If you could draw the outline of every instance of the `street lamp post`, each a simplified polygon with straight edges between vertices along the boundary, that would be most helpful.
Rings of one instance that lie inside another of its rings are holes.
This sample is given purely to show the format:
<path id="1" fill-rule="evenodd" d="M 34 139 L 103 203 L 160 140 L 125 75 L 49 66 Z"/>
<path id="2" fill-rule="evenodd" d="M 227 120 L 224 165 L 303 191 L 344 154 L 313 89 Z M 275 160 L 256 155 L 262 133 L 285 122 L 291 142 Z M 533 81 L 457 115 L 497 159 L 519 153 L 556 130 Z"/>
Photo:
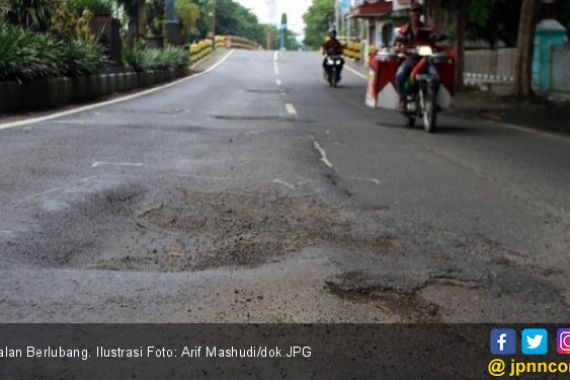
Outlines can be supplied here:
<path id="1" fill-rule="evenodd" d="M 171 45 L 180 45 L 180 24 L 176 17 L 175 10 L 175 0 L 165 0 L 166 25 L 167 29 L 167 43 Z"/>
<path id="2" fill-rule="evenodd" d="M 211 0 L 212 2 L 212 7 L 211 16 L 212 32 L 211 30 L 212 36 L 212 38 L 215 42 L 216 28 L 216 0 Z"/>

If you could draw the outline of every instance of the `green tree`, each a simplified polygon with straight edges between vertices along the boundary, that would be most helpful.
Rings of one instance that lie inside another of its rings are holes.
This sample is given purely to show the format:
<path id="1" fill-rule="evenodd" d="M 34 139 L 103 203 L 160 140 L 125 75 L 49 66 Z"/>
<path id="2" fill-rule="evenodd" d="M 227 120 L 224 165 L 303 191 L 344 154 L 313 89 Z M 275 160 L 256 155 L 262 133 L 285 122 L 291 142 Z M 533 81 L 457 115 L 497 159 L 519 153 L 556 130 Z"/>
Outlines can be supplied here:
<path id="1" fill-rule="evenodd" d="M 305 37 L 304 44 L 315 49 L 320 48 L 327 35 L 328 27 L 328 18 L 330 14 L 334 13 L 334 1 L 330 0 L 313 0 L 313 1 L 307 12 L 303 15 L 303 19 L 306 25 L 305 30 Z"/>
<path id="2" fill-rule="evenodd" d="M 164 37 L 165 21 L 165 0 L 146 0 L 146 5 L 147 9 L 146 16 L 147 20 L 146 20 L 151 36 L 156 37 Z"/>
<path id="3" fill-rule="evenodd" d="M 532 95 L 532 61 L 534 45 L 536 22 L 539 9 L 539 3 L 534 0 L 523 0 L 519 25 L 517 48 L 516 58 L 514 64 L 514 80 L 513 91 L 516 96 L 525 97 Z"/>
<path id="4" fill-rule="evenodd" d="M 50 0 L 8 0 L 0 2 L 0 8 L 3 8 L 8 21 L 13 24 L 22 26 L 22 27 L 36 31 L 46 31 L 49 27 L 50 22 L 54 7 L 54 1 Z"/>
<path id="5" fill-rule="evenodd" d="M 181 36 L 183 41 L 187 41 L 189 37 L 194 36 L 198 34 L 197 22 L 200 17 L 200 12 L 199 5 L 195 3 L 190 0 L 176 0 L 175 5 L 175 13 L 177 18 L 182 25 Z"/>

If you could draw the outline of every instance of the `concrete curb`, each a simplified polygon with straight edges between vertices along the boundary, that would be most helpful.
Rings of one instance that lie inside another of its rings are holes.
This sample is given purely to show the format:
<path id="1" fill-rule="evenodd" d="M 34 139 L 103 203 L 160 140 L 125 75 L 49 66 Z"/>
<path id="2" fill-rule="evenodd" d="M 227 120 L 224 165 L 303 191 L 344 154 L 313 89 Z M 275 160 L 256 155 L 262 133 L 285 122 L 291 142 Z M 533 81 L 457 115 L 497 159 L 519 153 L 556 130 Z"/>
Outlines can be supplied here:
<path id="1" fill-rule="evenodd" d="M 33 80 L 20 83 L 13 81 L 0 81 L 0 113 L 5 113 L 19 111 L 28 111 L 59 107 L 71 103 L 90 100 L 115 93 L 119 93 L 153 85 L 189 75 L 189 70 L 185 68 L 156 70 L 139 73 L 133 72 L 125 72 L 114 74 L 101 74 L 71 78 L 64 77 Z"/>

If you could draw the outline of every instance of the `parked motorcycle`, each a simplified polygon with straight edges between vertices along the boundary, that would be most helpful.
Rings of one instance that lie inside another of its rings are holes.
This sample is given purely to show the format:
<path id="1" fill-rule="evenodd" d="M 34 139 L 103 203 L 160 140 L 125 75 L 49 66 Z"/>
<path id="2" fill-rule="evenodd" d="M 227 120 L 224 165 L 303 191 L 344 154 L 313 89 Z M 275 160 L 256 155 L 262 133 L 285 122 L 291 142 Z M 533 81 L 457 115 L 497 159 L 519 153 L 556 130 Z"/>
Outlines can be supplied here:
<path id="1" fill-rule="evenodd" d="M 341 55 L 332 55 L 330 54 L 326 56 L 324 63 L 324 72 L 325 80 L 329 83 L 331 87 L 336 87 L 341 79 L 341 75 L 344 64 L 344 60 Z"/>

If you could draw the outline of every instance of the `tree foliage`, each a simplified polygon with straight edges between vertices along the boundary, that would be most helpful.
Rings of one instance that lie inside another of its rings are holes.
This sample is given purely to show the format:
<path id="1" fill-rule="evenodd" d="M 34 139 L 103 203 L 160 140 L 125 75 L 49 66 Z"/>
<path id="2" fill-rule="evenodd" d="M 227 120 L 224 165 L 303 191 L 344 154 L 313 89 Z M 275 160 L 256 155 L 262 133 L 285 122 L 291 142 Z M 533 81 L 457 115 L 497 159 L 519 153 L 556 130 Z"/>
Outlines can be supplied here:
<path id="1" fill-rule="evenodd" d="M 304 44 L 315 49 L 322 45 L 326 37 L 328 29 L 328 18 L 330 14 L 334 13 L 334 2 L 329 0 L 313 0 L 313 1 L 307 12 L 303 15 L 303 19 L 306 25 L 305 30 L 305 37 Z"/>
<path id="2" fill-rule="evenodd" d="M 19 25 L 27 29 L 31 29 L 35 31 L 46 31 L 49 25 L 54 6 L 54 1 L 50 0 L 4 0 L 0 7 L 4 9 L 7 20 L 14 25 Z"/>
<path id="3" fill-rule="evenodd" d="M 200 16 L 200 12 L 199 5 L 195 3 L 190 0 L 176 0 L 175 5 L 175 13 L 177 18 L 180 22 L 182 26 L 182 40 L 185 41 L 190 37 L 198 34 L 197 22 Z"/>

